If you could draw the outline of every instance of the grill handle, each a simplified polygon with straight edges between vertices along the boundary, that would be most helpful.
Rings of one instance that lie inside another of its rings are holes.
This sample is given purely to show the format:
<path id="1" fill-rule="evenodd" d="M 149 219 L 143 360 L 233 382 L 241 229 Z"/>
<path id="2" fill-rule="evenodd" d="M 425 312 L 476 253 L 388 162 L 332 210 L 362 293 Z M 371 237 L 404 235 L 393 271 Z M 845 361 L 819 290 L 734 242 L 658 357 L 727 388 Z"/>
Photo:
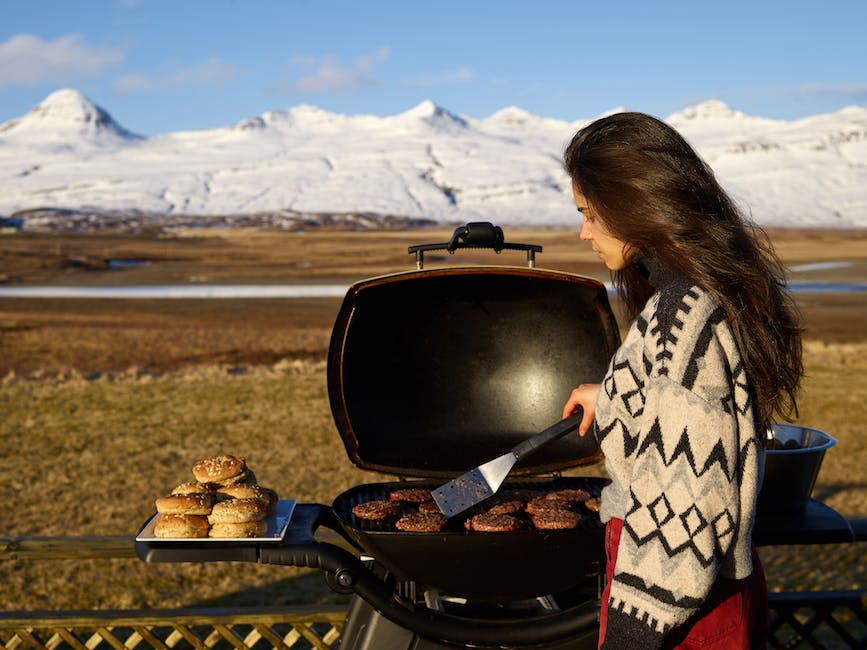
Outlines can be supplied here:
<path id="1" fill-rule="evenodd" d="M 408 247 L 408 253 L 416 255 L 416 268 L 421 271 L 424 267 L 424 252 L 435 250 L 446 250 L 452 254 L 459 248 L 489 248 L 498 253 L 505 249 L 512 250 L 523 250 L 527 252 L 527 263 L 529 268 L 535 268 L 535 253 L 542 253 L 543 247 L 536 244 L 514 243 L 506 242 L 502 228 L 489 222 L 470 222 L 456 228 L 448 242 L 421 244 Z"/>
<path id="2" fill-rule="evenodd" d="M 281 543 L 274 545 L 260 545 L 259 563 L 320 569 L 331 575 L 338 586 L 348 591 L 353 591 L 390 621 L 428 638 L 443 639 L 467 645 L 498 647 L 506 645 L 510 647 L 545 644 L 588 632 L 598 625 L 599 602 L 594 600 L 553 614 L 504 620 L 469 619 L 438 612 L 402 599 L 387 584 L 364 565 L 359 558 L 344 549 L 334 545 L 316 541 L 313 534 L 321 524 L 340 532 L 340 527 L 330 508 L 316 504 L 298 504 L 293 514 L 292 525 Z"/>
<path id="3" fill-rule="evenodd" d="M 583 409 L 579 406 L 577 411 L 565 419 L 542 432 L 532 436 L 513 448 L 511 453 L 514 453 L 516 460 L 521 460 L 532 453 L 539 448 L 578 429 L 583 416 Z"/>
<path id="4" fill-rule="evenodd" d="M 329 507 L 318 504 L 297 504 L 293 513 L 290 527 L 279 544 L 259 545 L 259 563 L 304 567 L 318 569 L 337 575 L 346 571 L 355 572 L 364 567 L 358 558 L 347 550 L 336 545 L 318 541 L 315 537 L 316 530 L 322 526 L 333 530 L 354 547 L 359 548 L 352 540 L 344 534 L 333 512 Z M 339 579 L 338 583 L 346 582 Z"/>

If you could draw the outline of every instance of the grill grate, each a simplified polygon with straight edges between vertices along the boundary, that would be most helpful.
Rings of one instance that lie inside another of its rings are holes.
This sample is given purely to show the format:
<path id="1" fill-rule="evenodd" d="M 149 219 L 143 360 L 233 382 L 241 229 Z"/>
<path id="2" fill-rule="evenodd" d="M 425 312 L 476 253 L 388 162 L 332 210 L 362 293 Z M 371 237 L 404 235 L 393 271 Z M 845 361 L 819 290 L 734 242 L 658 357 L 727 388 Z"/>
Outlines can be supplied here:
<path id="1" fill-rule="evenodd" d="M 387 500 L 391 491 L 399 489 L 416 488 L 431 490 L 440 486 L 441 482 L 414 482 L 402 481 L 395 483 L 363 484 L 352 488 L 334 499 L 333 508 L 338 517 L 347 525 L 361 531 L 381 533 L 393 532 L 405 535 L 404 531 L 397 531 L 394 526 L 396 519 L 403 515 L 418 510 L 415 504 L 403 503 L 399 515 L 384 520 L 376 521 L 356 517 L 352 512 L 353 507 L 364 502 L 376 500 Z M 435 533 L 410 533 L 414 535 L 453 533 L 466 534 L 465 521 L 475 515 L 487 511 L 492 505 L 515 498 L 515 491 L 542 494 L 563 489 L 583 489 L 593 497 L 599 497 L 605 481 L 591 477 L 559 477 L 551 479 L 518 479 L 506 482 L 495 495 L 485 501 L 450 519 L 445 530 Z M 577 529 L 585 530 L 599 529 L 603 527 L 598 514 L 582 506 L 576 509 L 581 516 Z M 527 513 L 521 512 L 515 515 L 521 524 L 521 531 L 536 531 Z"/>

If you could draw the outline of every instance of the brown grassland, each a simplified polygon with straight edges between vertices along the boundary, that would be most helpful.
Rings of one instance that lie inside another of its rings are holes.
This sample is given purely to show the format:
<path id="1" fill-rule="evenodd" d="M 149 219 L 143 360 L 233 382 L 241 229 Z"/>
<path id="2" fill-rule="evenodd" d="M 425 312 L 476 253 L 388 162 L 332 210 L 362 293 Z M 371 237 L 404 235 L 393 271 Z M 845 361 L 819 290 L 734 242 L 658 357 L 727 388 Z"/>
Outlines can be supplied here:
<path id="1" fill-rule="evenodd" d="M 330 332 L 341 299 L 49 299 L 0 297 L 0 537 L 131 535 L 153 514 L 153 499 L 190 476 L 193 461 L 219 452 L 245 455 L 261 482 L 300 502 L 328 503 L 341 491 L 361 482 L 394 479 L 359 470 L 350 464 L 334 426 L 327 399 L 326 356 Z M 228 283 L 341 283 L 415 268 L 407 245 L 449 239 L 450 228 L 412 231 L 282 233 L 255 231 L 195 231 L 168 237 L 152 235 L 0 235 L 0 283 L 66 285 Z M 236 563 L 155 565 L 132 559 L 106 560 L 0 560 L 0 610 L 173 607 L 199 605 L 319 603 L 343 599 L 328 590 L 319 572 Z M 867 437 L 863 428 L 867 418 L 867 293 L 798 293 L 806 333 L 806 375 L 798 422 L 827 431 L 840 443 L 827 453 L 814 494 L 849 518 L 867 518 Z M 815 231 L 772 231 L 773 241 L 796 281 L 865 282 L 867 276 L 867 231 Z M 867 588 L 867 556 L 864 544 L 762 548 L 772 589 Z M 538 266 L 606 278 L 603 268 L 571 230 L 506 231 L 507 239 L 543 244 Z M 524 264 L 523 254 L 471 250 L 427 256 L 427 265 Z M 150 263 L 119 270 L 107 269 L 104 259 L 147 259 Z M 799 271 L 797 265 L 839 261 L 849 265 Z M 603 474 L 596 465 L 576 472 Z"/>

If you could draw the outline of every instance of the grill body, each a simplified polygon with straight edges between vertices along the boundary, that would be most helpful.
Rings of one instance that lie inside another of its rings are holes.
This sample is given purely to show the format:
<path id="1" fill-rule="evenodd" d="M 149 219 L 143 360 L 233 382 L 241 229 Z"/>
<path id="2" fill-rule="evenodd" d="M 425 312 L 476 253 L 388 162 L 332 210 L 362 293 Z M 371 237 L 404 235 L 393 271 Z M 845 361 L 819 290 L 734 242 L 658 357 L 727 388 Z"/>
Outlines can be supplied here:
<path id="1" fill-rule="evenodd" d="M 403 532 L 395 529 L 393 519 L 383 524 L 366 522 L 352 515 L 352 507 L 359 502 L 387 498 L 391 490 L 409 486 L 435 488 L 436 482 L 398 482 L 359 485 L 341 494 L 334 502 L 333 509 L 347 534 L 363 549 L 391 572 L 398 580 L 415 582 L 448 595 L 502 602 L 561 592 L 597 573 L 601 568 L 603 527 L 596 513 L 583 510 L 578 528 L 562 530 L 538 530 L 527 524 L 524 529 L 510 532 L 467 532 L 463 526 L 465 518 L 483 510 L 484 503 L 452 519 L 447 529 L 436 533 Z M 603 485 L 603 480 L 584 477 L 561 477 L 549 480 L 521 479 L 507 482 L 502 489 L 518 488 L 543 491 L 567 488 L 582 488 L 597 497 Z"/>

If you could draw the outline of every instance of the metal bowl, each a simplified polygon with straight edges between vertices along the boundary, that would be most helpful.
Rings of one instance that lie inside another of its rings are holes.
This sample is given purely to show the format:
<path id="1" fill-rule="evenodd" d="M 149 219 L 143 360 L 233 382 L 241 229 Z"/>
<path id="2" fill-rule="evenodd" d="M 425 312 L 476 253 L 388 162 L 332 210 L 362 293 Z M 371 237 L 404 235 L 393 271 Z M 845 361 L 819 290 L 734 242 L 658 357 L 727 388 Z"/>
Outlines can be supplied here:
<path id="1" fill-rule="evenodd" d="M 763 484 L 758 499 L 758 512 L 773 513 L 797 512 L 804 509 L 810 498 L 826 451 L 837 443 L 836 439 L 821 430 L 797 425 L 773 424 L 772 429 L 774 437 L 768 447 L 766 453 Z"/>

